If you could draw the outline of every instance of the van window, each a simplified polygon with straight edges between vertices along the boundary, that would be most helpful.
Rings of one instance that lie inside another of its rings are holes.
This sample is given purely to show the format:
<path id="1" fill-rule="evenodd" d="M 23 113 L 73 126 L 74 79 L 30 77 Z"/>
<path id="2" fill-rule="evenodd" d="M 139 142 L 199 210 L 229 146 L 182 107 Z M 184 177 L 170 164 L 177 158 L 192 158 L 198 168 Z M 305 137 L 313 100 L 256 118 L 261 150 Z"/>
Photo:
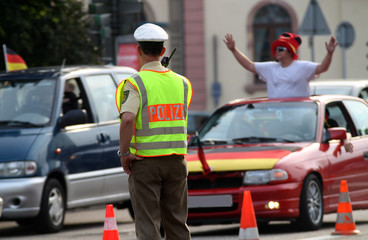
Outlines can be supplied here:
<path id="1" fill-rule="evenodd" d="M 119 83 L 124 80 L 133 75 L 129 73 L 116 73 L 118 80 Z"/>
<path id="2" fill-rule="evenodd" d="M 95 108 L 97 112 L 98 121 L 101 122 L 114 120 L 118 120 L 118 113 L 116 109 L 115 96 L 116 86 L 113 79 L 111 75 L 107 74 L 102 75 L 96 75 L 86 76 L 86 82 L 92 96 L 92 100 L 94 103 Z"/>
<path id="3" fill-rule="evenodd" d="M 87 123 L 91 123 L 94 122 L 91 110 L 85 89 L 80 78 L 71 78 L 73 79 L 68 79 L 65 81 L 64 88 L 64 92 L 61 112 L 64 116 L 68 111 L 78 109 L 82 110 L 86 114 L 87 118 Z"/>
<path id="4" fill-rule="evenodd" d="M 82 100 L 83 99 L 79 98 L 80 94 L 80 90 L 78 85 L 76 79 L 70 79 L 65 82 L 62 109 L 63 114 L 65 115 L 68 111 L 76 109 L 81 109 L 82 107 Z"/>

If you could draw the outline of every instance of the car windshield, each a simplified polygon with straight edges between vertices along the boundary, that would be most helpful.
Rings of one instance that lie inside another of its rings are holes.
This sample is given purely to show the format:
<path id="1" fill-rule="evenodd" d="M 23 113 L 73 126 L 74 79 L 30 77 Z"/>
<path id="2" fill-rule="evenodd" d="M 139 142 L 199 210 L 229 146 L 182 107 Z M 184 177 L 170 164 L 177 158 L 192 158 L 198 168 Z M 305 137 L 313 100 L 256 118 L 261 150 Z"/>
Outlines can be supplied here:
<path id="1" fill-rule="evenodd" d="M 222 108 L 216 111 L 201 130 L 198 136 L 202 143 L 206 145 L 210 145 L 230 143 L 247 143 L 270 142 L 300 142 L 305 141 L 310 142 L 315 141 L 316 136 L 317 104 L 310 102 L 278 102 L 276 103 L 266 102 L 241 105 L 235 105 Z"/>
<path id="2" fill-rule="evenodd" d="M 56 81 L 51 79 L 44 79 L 42 80 L 0 80 L 0 128 L 12 128 L 35 127 L 41 127 L 46 125 L 50 122 L 53 106 L 52 108 L 55 91 Z"/>

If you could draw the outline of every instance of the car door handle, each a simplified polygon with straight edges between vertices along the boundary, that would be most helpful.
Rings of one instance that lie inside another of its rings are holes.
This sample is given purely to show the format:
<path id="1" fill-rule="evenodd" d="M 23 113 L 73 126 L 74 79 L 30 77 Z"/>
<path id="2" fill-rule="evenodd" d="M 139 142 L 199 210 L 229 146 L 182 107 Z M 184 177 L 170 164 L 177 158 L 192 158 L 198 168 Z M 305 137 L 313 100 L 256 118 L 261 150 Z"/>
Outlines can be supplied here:
<path id="1" fill-rule="evenodd" d="M 363 152 L 363 154 L 364 160 L 368 160 L 368 152 Z"/>
<path id="2" fill-rule="evenodd" d="M 110 138 L 109 134 L 102 132 L 100 133 L 99 133 L 97 137 L 99 142 L 102 143 L 108 143 L 110 142 Z"/>

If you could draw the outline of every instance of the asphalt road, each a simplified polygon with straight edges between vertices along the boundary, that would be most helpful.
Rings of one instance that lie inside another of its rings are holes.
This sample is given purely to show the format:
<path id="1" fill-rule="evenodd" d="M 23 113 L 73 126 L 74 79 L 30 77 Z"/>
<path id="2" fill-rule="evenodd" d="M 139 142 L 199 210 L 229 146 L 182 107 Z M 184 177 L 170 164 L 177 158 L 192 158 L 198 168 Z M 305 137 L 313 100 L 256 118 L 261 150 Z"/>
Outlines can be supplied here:
<path id="1" fill-rule="evenodd" d="M 62 239 L 85 240 L 102 240 L 105 212 L 104 207 L 85 210 L 71 211 L 66 213 L 65 226 L 61 232 L 54 234 L 37 234 L 33 229 L 21 228 L 14 222 L 0 222 L 0 239 L 23 240 L 57 240 Z M 323 227 L 319 231 L 303 232 L 295 231 L 288 222 L 275 222 L 264 228 L 258 227 L 260 239 L 271 240 L 313 240 L 340 239 L 353 240 L 357 239 L 361 240 L 368 239 L 368 210 L 362 211 L 354 211 L 353 215 L 356 225 L 356 229 L 360 231 L 360 235 L 348 236 L 337 236 L 331 235 L 335 228 L 336 214 L 331 214 L 325 215 Z M 230 225 L 211 225 L 191 227 L 192 239 L 194 240 L 225 239 L 234 240 L 238 239 L 239 228 L 239 224 L 234 224 Z M 119 234 L 121 240 L 135 240 L 134 223 L 127 210 L 118 210 L 114 208 Z"/>

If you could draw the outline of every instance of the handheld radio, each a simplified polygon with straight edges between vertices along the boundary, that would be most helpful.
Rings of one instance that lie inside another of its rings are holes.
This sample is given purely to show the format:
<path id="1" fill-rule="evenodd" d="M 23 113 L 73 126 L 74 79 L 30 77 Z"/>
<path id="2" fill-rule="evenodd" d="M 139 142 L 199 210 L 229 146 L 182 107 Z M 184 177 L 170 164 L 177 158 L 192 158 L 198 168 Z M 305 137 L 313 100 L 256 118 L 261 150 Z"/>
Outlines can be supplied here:
<path id="1" fill-rule="evenodd" d="M 174 53 L 175 53 L 176 49 L 175 47 L 173 51 L 170 56 L 171 57 L 166 57 L 166 56 L 162 58 L 161 63 L 164 67 L 167 67 L 169 64 L 169 62 Z"/>

